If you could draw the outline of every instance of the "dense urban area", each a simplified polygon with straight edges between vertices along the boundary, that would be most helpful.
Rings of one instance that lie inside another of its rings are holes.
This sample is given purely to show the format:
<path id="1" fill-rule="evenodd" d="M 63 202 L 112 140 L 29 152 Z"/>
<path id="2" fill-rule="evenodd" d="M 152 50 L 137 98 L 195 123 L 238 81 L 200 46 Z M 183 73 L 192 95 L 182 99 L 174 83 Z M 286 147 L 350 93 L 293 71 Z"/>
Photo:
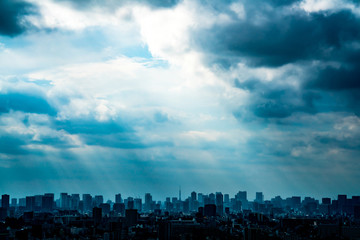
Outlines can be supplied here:
<path id="1" fill-rule="evenodd" d="M 127 239 L 240 239 L 248 240 L 261 239 L 360 239 L 360 196 L 338 195 L 337 199 L 325 198 L 318 200 L 311 197 L 305 197 L 295 196 L 284 199 L 278 196 L 266 201 L 262 192 L 257 192 L 254 201 L 248 200 L 247 191 L 239 191 L 234 197 L 220 192 L 205 194 L 192 192 L 190 196 L 182 200 L 180 190 L 178 197 L 168 197 L 163 201 L 155 201 L 150 193 L 146 193 L 144 199 L 131 197 L 123 198 L 120 193 L 115 195 L 115 202 L 109 200 L 105 203 L 102 195 L 76 194 L 61 193 L 57 200 L 52 192 L 42 195 L 28 196 L 24 198 L 11 198 L 6 194 L 2 194 L 0 213 L 0 239 L 102 239 L 106 240 Z"/>

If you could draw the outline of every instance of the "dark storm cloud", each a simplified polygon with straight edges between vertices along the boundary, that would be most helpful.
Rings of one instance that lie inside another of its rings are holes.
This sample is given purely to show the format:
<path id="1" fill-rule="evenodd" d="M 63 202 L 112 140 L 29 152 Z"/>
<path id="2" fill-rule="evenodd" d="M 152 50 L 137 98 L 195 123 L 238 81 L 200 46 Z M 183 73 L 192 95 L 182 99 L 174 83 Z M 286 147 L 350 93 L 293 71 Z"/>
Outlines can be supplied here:
<path id="1" fill-rule="evenodd" d="M 317 88 L 327 90 L 339 91 L 344 90 L 356 89 L 360 89 L 360 64 L 356 63 L 348 67 L 339 67 L 341 68 L 327 67 L 320 70 L 317 76 L 306 83 L 306 87 L 311 88 Z"/>
<path id="2" fill-rule="evenodd" d="M 360 101 L 360 38 L 360 18 L 347 9 L 338 8 L 338 10 L 313 12 L 309 13 L 299 8 L 289 8 L 290 5 L 301 1 L 278 1 L 274 0 L 265 2 L 255 1 L 242 1 L 245 13 L 244 19 L 238 18 L 236 14 L 231 14 L 230 1 L 220 4 L 232 21 L 228 23 L 215 24 L 213 28 L 194 32 L 194 44 L 205 53 L 207 63 L 211 65 L 216 64 L 229 69 L 239 63 L 243 63 L 251 68 L 264 67 L 277 68 L 287 64 L 291 64 L 301 69 L 301 74 L 295 73 L 288 73 L 270 82 L 253 79 L 235 81 L 235 86 L 249 91 L 251 100 L 245 110 L 249 111 L 259 118 L 286 118 L 297 112 L 314 114 L 319 112 L 334 111 L 352 112 L 359 115 L 360 109 L 356 103 Z M 286 79 L 290 75 L 298 83 L 298 87 L 284 84 Z M 239 118 L 243 118 L 246 111 L 239 114 L 242 110 L 233 114 Z M 202 1 L 213 5 L 220 6 L 212 1 Z"/>
<path id="3" fill-rule="evenodd" d="M 26 94 L 18 93 L 9 93 L 5 94 L 0 94 L 0 113 L 5 113 L 10 111 L 11 110 L 15 111 L 19 111 L 31 113 L 35 113 L 52 115 L 56 115 L 56 110 L 43 98 L 38 96 L 34 96 Z"/>
<path id="4" fill-rule="evenodd" d="M 314 113 L 318 111 L 314 105 L 314 101 L 322 98 L 319 94 L 313 91 L 301 91 L 293 89 L 291 86 L 285 85 L 280 85 L 273 82 L 262 82 L 257 79 L 250 79 L 243 82 L 235 81 L 235 86 L 242 89 L 249 91 L 252 96 L 251 101 L 248 105 L 248 109 L 256 116 L 262 118 L 285 118 L 291 116 L 293 113 L 298 112 Z"/>
<path id="5" fill-rule="evenodd" d="M 25 23 L 24 16 L 36 13 L 37 10 L 35 6 L 27 2 L 19 0 L 0 0 L 0 34 L 4 35 L 13 36 L 18 35 L 22 33 L 29 27 L 29 23 Z"/>
<path id="6" fill-rule="evenodd" d="M 242 61 L 251 66 L 268 66 L 275 67 L 294 62 L 312 60 L 333 60 L 341 55 L 341 51 L 345 45 L 359 40 L 360 32 L 360 23 L 359 19 L 355 17 L 351 11 L 345 10 L 333 13 L 327 12 L 307 13 L 300 10 L 286 13 L 282 13 L 280 8 L 271 8 L 271 10 L 263 10 L 261 13 L 264 19 L 260 24 L 253 19 L 252 14 L 248 14 L 245 20 L 238 20 L 223 27 L 215 26 L 212 30 L 207 30 L 197 34 L 197 38 L 198 46 L 214 53 L 215 57 L 214 61 L 229 61 L 230 64 Z"/>

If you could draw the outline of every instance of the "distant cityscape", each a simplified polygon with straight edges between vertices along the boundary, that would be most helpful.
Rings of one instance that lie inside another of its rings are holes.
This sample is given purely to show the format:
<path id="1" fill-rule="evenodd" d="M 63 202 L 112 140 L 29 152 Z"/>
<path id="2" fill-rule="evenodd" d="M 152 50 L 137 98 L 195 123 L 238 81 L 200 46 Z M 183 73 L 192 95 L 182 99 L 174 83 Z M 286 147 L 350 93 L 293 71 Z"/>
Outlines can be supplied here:
<path id="1" fill-rule="evenodd" d="M 152 193 L 145 193 L 144 198 L 124 197 L 119 193 L 115 195 L 113 200 L 104 201 L 104 197 L 100 195 L 62 193 L 57 198 L 54 193 L 49 193 L 21 198 L 12 198 L 7 194 L 1 195 L 0 220 L 0 239 L 131 239 L 280 239 L 360 239 L 360 196 L 338 195 L 337 200 L 326 197 L 319 200 L 312 197 L 293 196 L 284 199 L 279 195 L 266 201 L 262 192 L 256 192 L 253 200 L 249 200 L 248 191 L 240 191 L 233 196 L 219 192 L 207 194 L 193 192 L 183 200 L 179 189 L 179 195 L 175 197 L 168 197 L 162 201 L 153 199 Z"/>

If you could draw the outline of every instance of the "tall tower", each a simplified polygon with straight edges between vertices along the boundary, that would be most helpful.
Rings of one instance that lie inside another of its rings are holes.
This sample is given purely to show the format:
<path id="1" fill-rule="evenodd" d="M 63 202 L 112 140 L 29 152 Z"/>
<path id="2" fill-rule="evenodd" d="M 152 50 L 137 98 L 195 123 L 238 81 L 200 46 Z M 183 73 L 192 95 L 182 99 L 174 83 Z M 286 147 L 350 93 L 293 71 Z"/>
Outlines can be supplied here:
<path id="1" fill-rule="evenodd" d="M 179 201 L 181 201 L 181 186 L 179 186 Z"/>

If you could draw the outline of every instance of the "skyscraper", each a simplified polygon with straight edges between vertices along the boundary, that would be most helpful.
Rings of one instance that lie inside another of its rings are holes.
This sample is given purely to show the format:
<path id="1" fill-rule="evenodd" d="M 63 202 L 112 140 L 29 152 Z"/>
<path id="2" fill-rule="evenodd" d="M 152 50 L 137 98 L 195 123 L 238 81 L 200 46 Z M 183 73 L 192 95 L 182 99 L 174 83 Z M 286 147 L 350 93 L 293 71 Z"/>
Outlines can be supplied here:
<path id="1" fill-rule="evenodd" d="M 54 199 L 54 195 L 52 194 L 44 194 L 46 195 L 42 196 L 42 202 L 41 207 L 42 205 L 42 211 L 47 212 L 51 212 L 53 209 Z"/>
<path id="2" fill-rule="evenodd" d="M 245 191 L 240 191 L 236 194 L 235 198 L 236 200 L 241 202 L 241 204 L 242 208 L 247 209 L 248 209 L 248 207 L 247 192 Z"/>
<path id="3" fill-rule="evenodd" d="M 84 194 L 82 195 L 83 203 L 84 212 L 88 212 L 92 210 L 92 196 L 89 194 Z"/>
<path id="4" fill-rule="evenodd" d="M 216 195 L 216 211 L 218 215 L 222 216 L 223 214 L 223 194 L 221 192 L 217 192 Z"/>
<path id="5" fill-rule="evenodd" d="M 145 209 L 143 210 L 147 211 L 151 211 L 152 209 L 152 195 L 150 193 L 146 193 L 145 196 Z"/>
<path id="6" fill-rule="evenodd" d="M 67 193 L 61 193 L 60 196 L 60 208 L 65 209 L 69 209 L 70 205 L 70 199 Z"/>
<path id="7" fill-rule="evenodd" d="M 103 201 L 103 196 L 101 195 L 96 195 L 94 198 L 94 202 L 96 207 L 97 207 L 101 206 L 99 205 L 102 204 L 104 200 Z"/>
<path id="8" fill-rule="evenodd" d="M 10 196 L 8 194 L 4 194 L 3 196 L 2 194 L 1 205 L 2 207 L 6 209 L 9 209 L 10 205 Z"/>
<path id="9" fill-rule="evenodd" d="M 142 199 L 140 198 L 135 198 L 134 201 L 134 209 L 137 209 L 139 213 L 140 212 L 142 211 Z"/>
<path id="10" fill-rule="evenodd" d="M 31 211 L 33 211 L 35 207 L 35 197 L 33 196 L 27 196 L 26 199 L 26 210 Z"/>
<path id="11" fill-rule="evenodd" d="M 11 198 L 11 205 L 9 206 L 13 207 L 17 207 L 17 198 Z"/>
<path id="12" fill-rule="evenodd" d="M 80 195 L 78 194 L 72 194 L 71 197 L 70 207 L 72 210 L 76 210 L 79 209 L 80 199 Z"/>
<path id="13" fill-rule="evenodd" d="M 264 197 L 262 192 L 256 192 L 256 195 L 255 202 L 259 203 L 263 203 L 264 201 Z"/>
<path id="14" fill-rule="evenodd" d="M 118 194 L 116 194 L 115 197 L 115 203 L 122 203 L 122 198 L 120 193 Z"/>

